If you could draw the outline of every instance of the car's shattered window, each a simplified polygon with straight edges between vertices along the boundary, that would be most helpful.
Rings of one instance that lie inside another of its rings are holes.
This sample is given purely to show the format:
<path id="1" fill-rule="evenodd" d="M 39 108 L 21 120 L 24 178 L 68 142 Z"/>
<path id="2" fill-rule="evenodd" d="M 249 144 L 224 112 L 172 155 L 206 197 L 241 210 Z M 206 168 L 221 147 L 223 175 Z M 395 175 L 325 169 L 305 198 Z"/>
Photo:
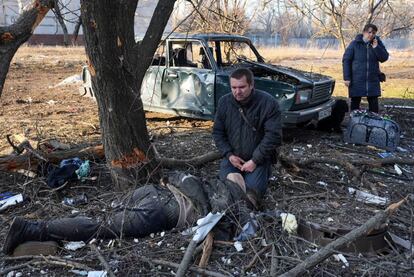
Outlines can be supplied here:
<path id="1" fill-rule="evenodd" d="M 170 47 L 171 51 L 170 56 L 170 66 L 177 67 L 193 67 L 203 69 L 211 69 L 211 64 L 206 53 L 204 48 L 200 42 L 196 41 L 192 41 L 190 42 L 172 42 Z"/>
<path id="2" fill-rule="evenodd" d="M 253 50 L 249 44 L 245 42 L 229 41 L 220 41 L 220 42 L 216 42 L 216 46 L 219 43 L 220 53 L 214 53 L 221 56 L 221 66 L 230 66 L 241 62 L 245 60 L 256 62 L 258 61 L 258 58 Z"/>

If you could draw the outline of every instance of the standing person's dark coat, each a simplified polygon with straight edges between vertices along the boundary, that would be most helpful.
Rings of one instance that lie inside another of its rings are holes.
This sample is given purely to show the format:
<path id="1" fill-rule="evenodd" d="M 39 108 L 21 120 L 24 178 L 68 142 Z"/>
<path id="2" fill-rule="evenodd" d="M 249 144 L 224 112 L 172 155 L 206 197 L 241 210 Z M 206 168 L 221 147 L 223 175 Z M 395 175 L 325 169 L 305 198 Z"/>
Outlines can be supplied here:
<path id="1" fill-rule="evenodd" d="M 347 48 L 343 56 L 343 76 L 345 81 L 350 81 L 349 92 L 349 97 L 370 97 L 381 96 L 380 79 L 380 71 L 379 62 L 384 62 L 388 60 L 389 55 L 382 41 L 377 36 L 378 46 L 374 49 L 370 43 L 364 42 L 362 34 L 359 34 L 350 44 Z"/>

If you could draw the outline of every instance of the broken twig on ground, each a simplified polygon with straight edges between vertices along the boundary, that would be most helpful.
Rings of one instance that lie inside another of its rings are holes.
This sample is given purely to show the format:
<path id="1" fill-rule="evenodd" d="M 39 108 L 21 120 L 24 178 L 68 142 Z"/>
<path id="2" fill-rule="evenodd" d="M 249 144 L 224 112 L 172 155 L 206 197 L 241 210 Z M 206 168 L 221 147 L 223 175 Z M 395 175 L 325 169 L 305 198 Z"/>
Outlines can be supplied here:
<path id="1" fill-rule="evenodd" d="M 407 198 L 405 198 L 400 201 L 396 203 L 390 205 L 386 210 L 378 212 L 375 216 L 371 217 L 366 223 L 353 230 L 347 234 L 341 237 L 330 243 L 314 254 L 287 272 L 281 275 L 281 277 L 289 277 L 300 276 L 308 270 L 312 268 L 332 255 L 339 249 L 343 246 L 350 243 L 363 236 L 367 234 L 381 224 L 397 209 L 405 202 Z"/>

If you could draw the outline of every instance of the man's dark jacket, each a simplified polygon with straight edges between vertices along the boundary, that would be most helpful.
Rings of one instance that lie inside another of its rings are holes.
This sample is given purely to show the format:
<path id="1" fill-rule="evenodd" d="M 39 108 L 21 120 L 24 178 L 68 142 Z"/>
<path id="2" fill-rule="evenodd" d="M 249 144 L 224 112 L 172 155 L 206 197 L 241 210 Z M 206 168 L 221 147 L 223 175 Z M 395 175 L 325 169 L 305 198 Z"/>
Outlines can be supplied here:
<path id="1" fill-rule="evenodd" d="M 220 152 L 227 158 L 233 154 L 247 161 L 252 159 L 258 166 L 266 162 L 271 162 L 276 154 L 276 148 L 281 145 L 282 133 L 281 123 L 280 121 L 281 115 L 277 100 L 268 93 L 258 90 L 254 90 L 248 99 L 242 104 L 235 100 L 232 93 L 224 95 L 219 101 L 213 129 L 213 137 Z M 242 109 L 248 123 L 243 118 L 240 109 Z"/>
<path id="2" fill-rule="evenodd" d="M 350 82 L 349 91 L 349 97 L 379 96 L 381 95 L 380 80 L 380 71 L 379 62 L 384 62 L 388 59 L 389 55 L 382 41 L 377 36 L 378 44 L 374 49 L 371 44 L 364 42 L 362 34 L 359 34 L 350 44 L 345 51 L 342 62 L 343 64 L 343 79 Z"/>

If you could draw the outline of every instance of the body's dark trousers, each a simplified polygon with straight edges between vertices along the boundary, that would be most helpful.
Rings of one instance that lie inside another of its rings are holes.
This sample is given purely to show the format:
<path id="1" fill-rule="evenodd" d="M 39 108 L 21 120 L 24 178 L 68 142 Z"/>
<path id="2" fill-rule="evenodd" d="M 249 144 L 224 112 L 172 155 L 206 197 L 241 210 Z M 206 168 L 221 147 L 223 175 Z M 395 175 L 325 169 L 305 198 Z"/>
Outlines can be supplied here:
<path id="1" fill-rule="evenodd" d="M 48 240 L 53 239 L 57 240 L 80 241 L 87 241 L 93 238 L 115 238 L 120 236 L 121 231 L 124 237 L 143 237 L 147 235 L 165 230 L 169 230 L 175 227 L 177 223 L 179 215 L 179 206 L 174 196 L 168 189 L 147 185 L 136 190 L 130 199 L 129 203 L 125 203 L 125 207 L 114 214 L 109 223 L 99 223 L 90 218 L 84 217 L 66 218 L 53 220 L 46 222 L 46 236 L 41 240 Z"/>
<path id="2" fill-rule="evenodd" d="M 379 109 L 378 96 L 374 96 L 372 97 L 367 97 L 368 102 L 369 106 L 369 111 L 377 113 L 379 112 Z M 351 97 L 351 111 L 360 109 L 361 97 Z"/>

